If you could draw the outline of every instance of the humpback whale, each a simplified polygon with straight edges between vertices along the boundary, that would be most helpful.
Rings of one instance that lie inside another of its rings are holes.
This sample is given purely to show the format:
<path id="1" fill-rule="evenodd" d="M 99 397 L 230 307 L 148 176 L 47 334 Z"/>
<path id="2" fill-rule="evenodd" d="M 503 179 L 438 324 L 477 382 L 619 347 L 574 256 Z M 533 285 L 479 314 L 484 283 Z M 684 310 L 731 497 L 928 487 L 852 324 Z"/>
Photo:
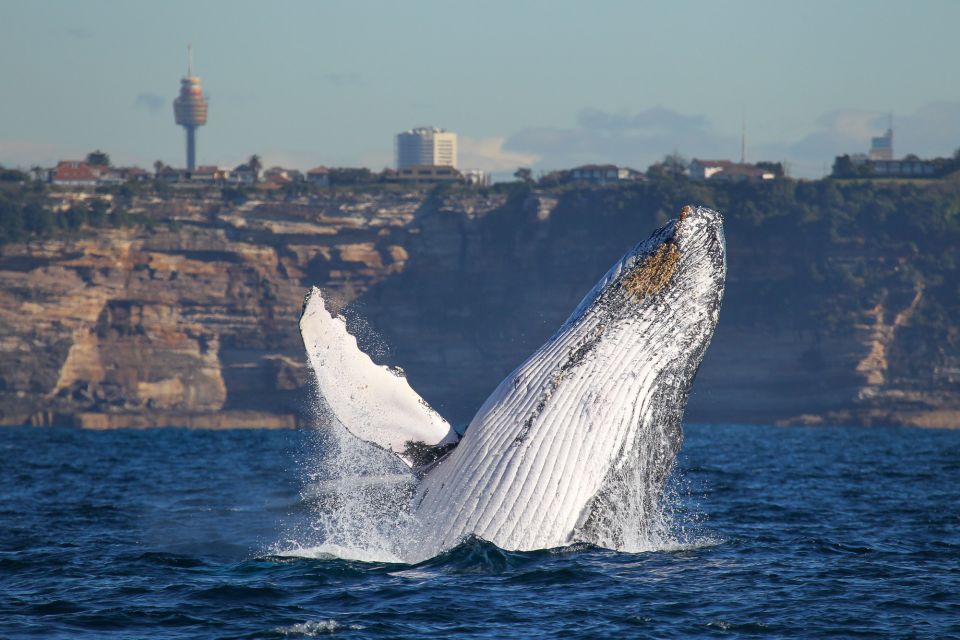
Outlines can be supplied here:
<path id="1" fill-rule="evenodd" d="M 331 415 L 356 437 L 395 453 L 418 478 L 409 500 L 418 545 L 435 553 L 453 546 L 466 536 L 475 535 L 510 551 L 558 547 L 581 541 L 614 547 L 623 532 L 617 530 L 618 513 L 628 508 L 648 513 L 659 495 L 682 443 L 681 420 L 692 383 L 716 327 L 724 288 L 726 264 L 722 216 L 705 207 L 686 206 L 677 216 L 624 254 L 593 287 L 555 334 L 498 385 L 470 422 L 462 437 L 410 387 L 401 370 L 375 364 L 358 346 L 342 317 L 328 313 L 320 290 L 314 287 L 305 299 L 299 327 L 319 392 Z"/>

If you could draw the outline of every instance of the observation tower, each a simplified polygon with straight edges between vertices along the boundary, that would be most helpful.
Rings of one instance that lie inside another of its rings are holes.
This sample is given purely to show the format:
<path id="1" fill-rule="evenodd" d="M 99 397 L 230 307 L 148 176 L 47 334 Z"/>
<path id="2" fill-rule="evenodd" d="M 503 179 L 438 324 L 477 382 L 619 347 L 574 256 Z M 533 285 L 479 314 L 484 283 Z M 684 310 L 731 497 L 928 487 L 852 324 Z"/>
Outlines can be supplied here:
<path id="1" fill-rule="evenodd" d="M 179 96 L 175 99 L 173 104 L 176 124 L 184 127 L 186 134 L 186 158 L 188 171 L 194 171 L 196 164 L 196 128 L 206 124 L 208 105 L 206 97 L 202 94 L 200 78 L 192 74 L 192 48 L 188 44 L 188 74 L 182 78 Z"/>

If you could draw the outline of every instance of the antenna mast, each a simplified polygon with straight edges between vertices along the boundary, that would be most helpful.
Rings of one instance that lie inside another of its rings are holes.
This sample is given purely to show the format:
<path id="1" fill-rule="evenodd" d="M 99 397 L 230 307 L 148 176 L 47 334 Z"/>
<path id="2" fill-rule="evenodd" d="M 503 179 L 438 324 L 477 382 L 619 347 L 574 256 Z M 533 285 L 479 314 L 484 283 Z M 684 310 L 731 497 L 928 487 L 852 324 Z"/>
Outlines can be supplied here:
<path id="1" fill-rule="evenodd" d="M 742 115 L 741 147 L 741 155 L 740 164 L 746 164 L 746 136 L 745 115 Z"/>

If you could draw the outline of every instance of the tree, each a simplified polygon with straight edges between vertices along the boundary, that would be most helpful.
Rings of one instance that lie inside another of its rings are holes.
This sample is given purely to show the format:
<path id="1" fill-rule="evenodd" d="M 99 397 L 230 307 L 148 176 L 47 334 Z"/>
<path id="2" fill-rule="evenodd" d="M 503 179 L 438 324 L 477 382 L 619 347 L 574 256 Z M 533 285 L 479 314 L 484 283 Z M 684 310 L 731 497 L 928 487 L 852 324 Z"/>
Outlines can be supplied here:
<path id="1" fill-rule="evenodd" d="M 756 163 L 755 167 L 765 170 L 774 174 L 776 178 L 784 178 L 785 172 L 783 164 L 779 162 L 762 161 Z"/>
<path id="2" fill-rule="evenodd" d="M 668 174 L 676 176 L 682 176 L 686 174 L 689 164 L 689 160 L 678 152 L 676 152 L 666 155 L 663 161 L 663 164 Z"/>
<path id="3" fill-rule="evenodd" d="M 262 167 L 262 163 L 260 158 L 257 154 L 253 154 L 249 159 L 247 165 L 251 170 L 253 174 L 253 179 L 255 183 L 259 181 L 259 174 Z"/>
<path id="4" fill-rule="evenodd" d="M 356 185 L 372 183 L 378 181 L 379 177 L 374 175 L 368 168 L 341 168 L 331 168 L 328 174 L 329 184 L 333 186 Z"/>
<path id="5" fill-rule="evenodd" d="M 0 166 L 0 182 L 25 182 L 28 178 L 28 174 L 16 169 L 8 169 Z"/>
<path id="6" fill-rule="evenodd" d="M 513 174 L 515 178 L 527 184 L 531 184 L 533 181 L 533 174 L 531 169 L 527 168 L 521 167 Z"/>
<path id="7" fill-rule="evenodd" d="M 153 163 L 153 167 L 155 172 L 155 176 L 158 177 L 165 165 L 161 160 L 157 160 Z"/>
<path id="8" fill-rule="evenodd" d="M 569 182 L 570 178 L 570 172 L 566 170 L 554 170 L 543 175 L 539 178 L 538 183 L 541 187 L 556 187 L 564 183 Z"/>
<path id="9" fill-rule="evenodd" d="M 679 178 L 686 175 L 689 163 L 686 158 L 676 152 L 664 156 L 663 160 L 648 167 L 648 173 L 651 177 L 668 178 Z"/>
<path id="10" fill-rule="evenodd" d="M 106 167 L 110 166 L 110 159 L 108 154 L 98 149 L 97 150 L 87 154 L 86 159 L 87 163 L 94 166 L 101 166 Z"/>
<path id="11" fill-rule="evenodd" d="M 832 177 L 837 178 L 844 178 L 851 177 L 856 173 L 850 156 L 845 154 L 841 156 L 836 156 L 832 171 Z"/>

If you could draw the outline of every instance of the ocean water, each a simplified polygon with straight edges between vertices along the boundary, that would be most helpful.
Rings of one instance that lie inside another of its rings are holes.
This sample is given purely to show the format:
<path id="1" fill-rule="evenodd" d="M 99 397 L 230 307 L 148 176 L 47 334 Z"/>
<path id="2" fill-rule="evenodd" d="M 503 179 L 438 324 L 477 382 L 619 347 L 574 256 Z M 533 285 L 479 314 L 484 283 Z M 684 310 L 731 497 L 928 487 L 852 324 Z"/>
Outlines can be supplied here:
<path id="1" fill-rule="evenodd" d="M 338 507 L 315 493 L 315 461 L 324 446 L 312 432 L 159 430 L 99 432 L 0 428 L 0 638 L 290 638 L 303 637 L 384 638 L 809 637 L 960 637 L 960 432 L 883 428 L 778 428 L 758 426 L 690 425 L 667 502 L 671 531 L 646 552 L 630 553 L 582 546 L 525 553 L 507 552 L 476 538 L 420 564 L 347 560 L 323 553 L 323 510 Z"/>

